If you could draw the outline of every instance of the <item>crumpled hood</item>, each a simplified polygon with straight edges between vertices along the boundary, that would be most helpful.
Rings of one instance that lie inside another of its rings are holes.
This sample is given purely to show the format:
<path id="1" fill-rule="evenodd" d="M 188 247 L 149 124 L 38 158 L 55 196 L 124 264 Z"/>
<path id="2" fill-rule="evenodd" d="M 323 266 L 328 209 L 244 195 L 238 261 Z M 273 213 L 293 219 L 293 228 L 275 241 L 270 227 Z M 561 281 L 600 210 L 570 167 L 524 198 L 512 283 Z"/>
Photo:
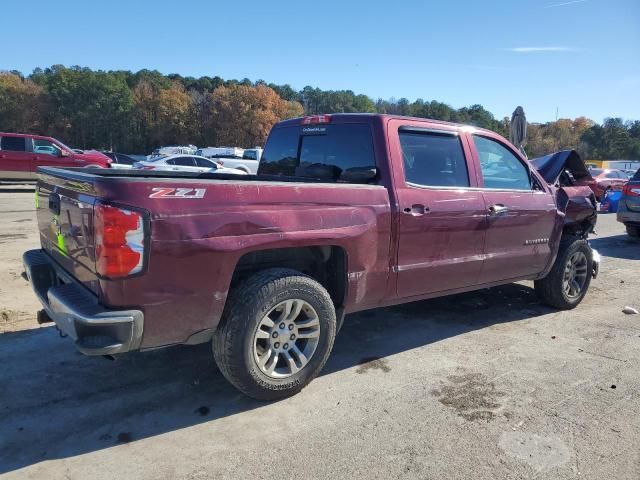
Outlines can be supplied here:
<path id="1" fill-rule="evenodd" d="M 554 184 L 564 170 L 568 170 L 577 181 L 584 178 L 592 178 L 584 162 L 578 153 L 574 150 L 564 150 L 541 157 L 531 159 L 530 162 L 545 180 L 548 184 Z"/>

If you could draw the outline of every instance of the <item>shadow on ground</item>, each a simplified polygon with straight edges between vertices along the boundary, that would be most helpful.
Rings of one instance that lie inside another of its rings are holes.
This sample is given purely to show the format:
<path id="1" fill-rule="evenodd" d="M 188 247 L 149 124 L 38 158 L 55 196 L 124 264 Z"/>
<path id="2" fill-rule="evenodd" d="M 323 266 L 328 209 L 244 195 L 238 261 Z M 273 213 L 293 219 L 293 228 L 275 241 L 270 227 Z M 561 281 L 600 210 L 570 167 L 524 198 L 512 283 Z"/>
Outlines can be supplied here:
<path id="1" fill-rule="evenodd" d="M 640 260 L 640 239 L 631 237 L 625 234 L 611 236 L 590 238 L 589 242 L 591 246 L 604 256 L 633 260 Z"/>
<path id="2" fill-rule="evenodd" d="M 208 344 L 195 347 L 180 347 L 124 356 L 116 361 L 84 356 L 76 352 L 70 340 L 59 338 L 52 327 L 0 335 L 0 439 L 0 474 L 51 459 L 70 457 L 161 434 L 262 407 L 266 404 L 249 399 L 230 386 L 215 367 Z M 430 344 L 441 340 L 495 324 L 531 318 L 551 311 L 539 304 L 532 289 L 517 283 L 496 288 L 360 313 L 348 316 L 335 344 L 334 351 L 322 375 L 330 375 L 361 363 Z"/>

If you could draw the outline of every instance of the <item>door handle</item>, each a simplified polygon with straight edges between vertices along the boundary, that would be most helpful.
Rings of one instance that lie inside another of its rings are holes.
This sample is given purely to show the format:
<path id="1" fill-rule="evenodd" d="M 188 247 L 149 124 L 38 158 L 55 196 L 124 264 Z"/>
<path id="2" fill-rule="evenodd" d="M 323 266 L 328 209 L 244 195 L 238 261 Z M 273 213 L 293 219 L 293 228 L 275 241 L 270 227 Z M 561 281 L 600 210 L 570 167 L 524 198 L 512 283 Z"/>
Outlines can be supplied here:
<path id="1" fill-rule="evenodd" d="M 497 204 L 490 207 L 489 208 L 490 215 L 495 216 L 503 215 L 507 213 L 508 213 L 508 207 L 505 206 L 501 204 Z"/>
<path id="2" fill-rule="evenodd" d="M 406 214 L 414 216 L 419 216 L 423 215 L 429 211 L 429 208 L 422 204 L 414 204 L 410 207 L 407 207 L 403 209 L 403 213 Z"/>

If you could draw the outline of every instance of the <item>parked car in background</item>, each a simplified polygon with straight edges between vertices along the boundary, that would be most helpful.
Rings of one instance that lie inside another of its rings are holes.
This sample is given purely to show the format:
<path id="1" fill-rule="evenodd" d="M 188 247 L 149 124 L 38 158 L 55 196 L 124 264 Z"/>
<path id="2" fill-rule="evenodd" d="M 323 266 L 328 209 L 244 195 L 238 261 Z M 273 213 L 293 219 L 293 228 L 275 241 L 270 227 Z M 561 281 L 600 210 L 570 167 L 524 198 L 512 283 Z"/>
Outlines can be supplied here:
<path id="1" fill-rule="evenodd" d="M 599 201 L 603 198 L 608 190 L 617 191 L 621 190 L 628 181 L 628 176 L 621 170 L 613 169 L 593 168 L 589 170 L 597 185 L 597 191 L 596 195 Z"/>
<path id="2" fill-rule="evenodd" d="M 261 159 L 263 151 L 263 148 L 259 147 L 249 149 L 245 149 L 243 155 L 243 159 L 257 160 L 259 162 Z"/>
<path id="3" fill-rule="evenodd" d="M 131 169 L 136 160 L 129 156 L 121 153 L 112 152 L 106 151 L 102 151 L 103 154 L 108 157 L 112 160 L 111 167 L 116 168 Z"/>
<path id="4" fill-rule="evenodd" d="M 239 174 L 243 175 L 248 172 L 231 168 L 227 168 L 212 160 L 204 157 L 192 155 L 169 155 L 156 157 L 140 162 L 136 162 L 132 165 L 134 169 L 154 170 L 163 171 L 178 171 L 200 173 L 222 173 Z"/>
<path id="5" fill-rule="evenodd" d="M 188 172 L 43 169 L 36 191 L 41 248 L 24 253 L 25 270 L 44 309 L 39 316 L 42 322 L 54 321 L 84 355 L 111 355 L 178 344 L 211 343 L 216 361 L 223 375 L 243 392 L 258 399 L 273 400 L 295 394 L 316 377 L 327 361 L 345 314 L 531 279 L 542 301 L 559 309 L 572 309 L 582 301 L 597 270 L 597 256 L 586 240 L 596 223 L 595 197 L 588 187 L 549 185 L 556 175 L 542 176 L 505 138 L 483 129 L 437 121 L 387 115 L 339 114 L 290 119 L 276 124 L 269 135 L 257 176 L 208 175 Z"/>
<path id="6" fill-rule="evenodd" d="M 97 151 L 83 151 L 79 153 L 54 138 L 36 135 L 8 133 L 0 133 L 0 180 L 32 180 L 36 178 L 36 169 L 40 166 L 69 167 L 91 167 L 108 168 L 112 162 L 110 158 Z"/>
<path id="7" fill-rule="evenodd" d="M 150 158 L 154 158 L 160 156 L 169 155 L 182 154 L 191 155 L 196 154 L 197 147 L 193 145 L 189 145 L 187 146 L 166 146 L 155 149 L 149 157 Z"/>
<path id="8" fill-rule="evenodd" d="M 236 147 L 207 147 L 197 151 L 198 154 L 214 160 L 225 167 L 230 168 L 235 168 L 244 171 L 249 174 L 257 174 L 259 162 L 262 152 L 262 148 L 248 149 L 244 150 Z M 226 154 L 220 152 L 227 152 Z"/>
<path id="9" fill-rule="evenodd" d="M 617 220 L 625 225 L 627 233 L 633 237 L 640 237 L 640 169 L 638 169 L 633 176 L 624 187 L 622 193 L 622 197 L 618 203 Z"/>
<path id="10" fill-rule="evenodd" d="M 225 157 L 215 157 L 215 161 L 228 168 L 233 168 L 245 171 L 246 173 L 253 174 L 257 174 L 259 165 L 258 153 L 253 149 L 251 150 L 246 150 L 241 158 L 237 158 L 233 157 L 229 158 Z"/>
<path id="11" fill-rule="evenodd" d="M 237 147 L 205 147 L 198 149 L 195 153 L 196 155 L 203 156 L 207 158 L 223 157 L 230 158 L 241 158 L 244 152 L 244 149 Z"/>

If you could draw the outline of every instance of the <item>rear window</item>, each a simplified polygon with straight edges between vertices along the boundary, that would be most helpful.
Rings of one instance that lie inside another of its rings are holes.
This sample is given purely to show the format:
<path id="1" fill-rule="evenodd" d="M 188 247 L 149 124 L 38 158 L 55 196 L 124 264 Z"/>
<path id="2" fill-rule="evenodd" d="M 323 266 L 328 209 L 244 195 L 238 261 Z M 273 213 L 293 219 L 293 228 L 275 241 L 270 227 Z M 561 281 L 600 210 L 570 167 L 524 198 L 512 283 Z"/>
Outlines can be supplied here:
<path id="1" fill-rule="evenodd" d="M 272 130 L 261 159 L 258 173 L 285 176 L 299 176 L 319 179 L 330 182 L 343 181 L 342 174 L 351 169 L 375 168 L 375 162 L 371 130 L 368 124 L 321 124 L 279 128 Z"/>
<path id="2" fill-rule="evenodd" d="M 595 176 L 593 177 L 600 175 L 603 171 L 603 169 L 597 168 L 591 168 L 589 170 L 592 176 Z"/>
<path id="3" fill-rule="evenodd" d="M 131 157 L 129 157 L 126 155 L 119 154 L 115 154 L 114 156 L 117 163 L 122 164 L 129 165 L 133 165 L 134 161 Z"/>
<path id="4" fill-rule="evenodd" d="M 633 181 L 640 181 L 640 169 L 638 169 L 635 173 L 632 178 Z"/>
<path id="5" fill-rule="evenodd" d="M 0 143 L 0 149 L 10 151 L 18 151 L 22 152 L 26 151 L 26 142 L 24 137 L 16 137 L 6 136 L 1 138 Z"/>

